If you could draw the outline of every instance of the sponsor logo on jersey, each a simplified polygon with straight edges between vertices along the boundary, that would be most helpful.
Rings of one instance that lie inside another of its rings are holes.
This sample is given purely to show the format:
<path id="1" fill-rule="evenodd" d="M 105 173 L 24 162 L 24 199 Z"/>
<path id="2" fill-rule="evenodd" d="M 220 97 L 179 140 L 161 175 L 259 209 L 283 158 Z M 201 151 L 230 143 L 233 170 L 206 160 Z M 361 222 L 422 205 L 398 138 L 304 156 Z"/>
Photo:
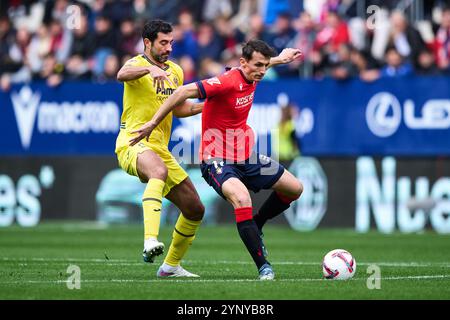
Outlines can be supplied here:
<path id="1" fill-rule="evenodd" d="M 167 95 L 171 95 L 175 90 L 176 89 L 170 88 L 162 88 L 162 87 L 158 85 L 156 92 L 156 94 Z"/>
<path id="2" fill-rule="evenodd" d="M 254 92 L 252 92 L 252 93 L 246 96 L 242 97 L 237 97 L 236 99 L 236 103 L 235 108 L 241 108 L 246 106 L 252 103 L 253 101 L 254 96 Z"/>

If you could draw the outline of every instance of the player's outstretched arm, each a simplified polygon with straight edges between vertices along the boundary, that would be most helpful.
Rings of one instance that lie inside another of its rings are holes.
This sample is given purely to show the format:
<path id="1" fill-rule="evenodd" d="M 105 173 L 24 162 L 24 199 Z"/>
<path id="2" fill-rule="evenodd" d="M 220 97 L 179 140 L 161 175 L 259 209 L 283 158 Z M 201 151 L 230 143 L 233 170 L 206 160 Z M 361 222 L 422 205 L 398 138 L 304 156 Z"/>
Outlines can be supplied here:
<path id="1" fill-rule="evenodd" d="M 162 80 L 166 80 L 173 86 L 175 86 L 169 78 L 170 73 L 163 70 L 156 66 L 132 66 L 125 64 L 119 71 L 117 75 L 117 81 L 123 82 L 135 80 L 140 78 L 148 74 L 154 79 Z"/>
<path id="2" fill-rule="evenodd" d="M 186 101 L 186 99 L 193 98 L 199 98 L 199 95 L 197 87 L 195 83 L 189 83 L 191 84 L 184 85 L 176 89 L 174 93 L 168 97 L 168 98 L 161 106 L 155 114 L 152 119 L 136 130 L 130 133 L 138 135 L 130 140 L 130 145 L 132 146 L 136 144 L 144 138 L 148 141 L 149 138 L 152 132 L 167 115 L 177 106 Z"/>
<path id="3" fill-rule="evenodd" d="M 282 52 L 276 57 L 274 57 L 270 59 L 269 67 L 280 64 L 285 64 L 290 63 L 295 60 L 303 57 L 303 55 L 300 49 L 292 48 L 286 48 L 282 50 Z"/>
<path id="4" fill-rule="evenodd" d="M 187 101 L 186 101 L 180 105 L 176 106 L 173 110 L 173 114 L 178 118 L 182 118 L 192 116 L 202 112 L 203 106 L 204 106 L 204 102 L 198 103 L 194 103 Z"/>

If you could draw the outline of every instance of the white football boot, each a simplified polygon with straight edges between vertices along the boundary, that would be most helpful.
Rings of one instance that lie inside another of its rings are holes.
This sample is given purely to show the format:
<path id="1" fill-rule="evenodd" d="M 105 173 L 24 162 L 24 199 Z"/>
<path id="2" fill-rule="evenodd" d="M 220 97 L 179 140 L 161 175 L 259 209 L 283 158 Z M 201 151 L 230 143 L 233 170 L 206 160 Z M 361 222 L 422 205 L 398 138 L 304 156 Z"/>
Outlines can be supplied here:
<path id="1" fill-rule="evenodd" d="M 164 251 L 164 245 L 163 243 L 158 241 L 157 239 L 152 238 L 144 241 L 144 243 L 143 258 L 144 262 L 153 263 L 156 256 L 162 255 Z"/>
<path id="2" fill-rule="evenodd" d="M 157 277 L 161 278 L 178 277 L 192 277 L 197 278 L 200 276 L 199 275 L 189 272 L 179 265 L 175 267 L 170 266 L 164 263 L 159 268 L 157 272 Z"/>

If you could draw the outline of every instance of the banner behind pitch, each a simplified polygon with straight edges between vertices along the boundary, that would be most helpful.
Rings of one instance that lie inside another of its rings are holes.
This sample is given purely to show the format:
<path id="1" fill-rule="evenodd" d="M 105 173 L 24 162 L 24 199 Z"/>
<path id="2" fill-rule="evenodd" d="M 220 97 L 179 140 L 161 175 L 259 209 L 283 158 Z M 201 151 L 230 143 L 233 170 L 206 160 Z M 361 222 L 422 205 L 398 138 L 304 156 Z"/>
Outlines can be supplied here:
<path id="1" fill-rule="evenodd" d="M 285 214 L 274 219 L 271 224 L 288 224 L 296 230 L 312 230 L 323 227 L 352 228 L 360 232 L 366 232 L 372 229 L 387 233 L 396 231 L 407 232 L 419 232 L 430 228 L 440 233 L 450 233 L 450 158 L 416 159 L 386 157 L 375 159 L 371 157 L 347 158 L 320 158 L 299 157 L 288 167 L 304 184 L 304 191 L 300 199 L 292 204 Z M 57 219 L 97 220 L 116 223 L 142 221 L 141 198 L 146 185 L 117 167 L 117 160 L 111 156 L 84 157 L 3 157 L 0 163 L 0 226 L 12 225 L 33 226 L 42 221 Z M 206 209 L 203 224 L 214 223 L 235 223 L 232 207 L 224 200 L 202 179 L 198 165 L 187 169 L 190 178 L 195 186 Z M 174 223 L 180 211 L 163 200 L 162 223 Z M 271 192 L 266 190 L 252 195 L 252 203 L 255 209 L 260 208 Z"/>
<path id="2" fill-rule="evenodd" d="M 385 79 L 370 83 L 354 80 L 338 82 L 333 80 L 283 80 L 262 82 L 258 86 L 253 106 L 249 118 L 249 123 L 259 136 L 270 136 L 272 130 L 277 128 L 280 118 L 280 106 L 292 101 L 301 109 L 295 119 L 297 136 L 301 141 L 303 154 L 313 156 L 405 155 L 422 156 L 450 155 L 450 78 L 441 77 L 413 78 L 406 79 Z M 0 92 L 1 119 L 0 134 L 0 155 L 113 155 L 116 136 L 119 129 L 123 88 L 119 83 L 100 84 L 68 82 L 52 89 L 41 83 L 14 87 L 8 92 Z M 170 147 L 178 150 L 180 146 L 194 149 L 196 155 L 201 125 L 201 115 L 180 119 L 174 118 L 173 131 Z"/>

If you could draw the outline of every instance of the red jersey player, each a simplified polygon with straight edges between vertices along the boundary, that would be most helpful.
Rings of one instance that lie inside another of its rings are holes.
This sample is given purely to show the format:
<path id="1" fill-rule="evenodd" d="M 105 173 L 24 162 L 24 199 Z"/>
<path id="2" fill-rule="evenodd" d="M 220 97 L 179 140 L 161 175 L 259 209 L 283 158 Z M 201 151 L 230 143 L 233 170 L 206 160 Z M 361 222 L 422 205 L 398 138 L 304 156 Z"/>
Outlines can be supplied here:
<path id="1" fill-rule="evenodd" d="M 260 280 L 274 280 L 274 273 L 271 265 L 267 260 L 267 254 L 262 239 L 262 228 L 267 220 L 277 216 L 289 207 L 291 202 L 299 198 L 303 190 L 302 184 L 280 164 L 266 156 L 259 154 L 252 150 L 254 142 L 253 132 L 247 124 L 247 120 L 257 83 L 263 78 L 268 68 L 276 64 L 289 63 L 302 55 L 299 49 L 286 48 L 276 57 L 273 49 L 261 40 L 251 40 L 243 46 L 239 68 L 230 70 L 219 76 L 180 87 L 166 100 L 151 120 L 133 133 L 139 134 L 129 142 L 135 144 L 144 138 L 148 138 L 153 130 L 171 110 L 188 98 L 206 98 L 202 115 L 202 137 L 200 153 L 202 176 L 215 191 L 233 205 L 238 231 L 240 236 L 257 267 Z M 273 189 L 273 192 L 254 216 L 249 190 L 256 192 L 262 189 Z"/>

